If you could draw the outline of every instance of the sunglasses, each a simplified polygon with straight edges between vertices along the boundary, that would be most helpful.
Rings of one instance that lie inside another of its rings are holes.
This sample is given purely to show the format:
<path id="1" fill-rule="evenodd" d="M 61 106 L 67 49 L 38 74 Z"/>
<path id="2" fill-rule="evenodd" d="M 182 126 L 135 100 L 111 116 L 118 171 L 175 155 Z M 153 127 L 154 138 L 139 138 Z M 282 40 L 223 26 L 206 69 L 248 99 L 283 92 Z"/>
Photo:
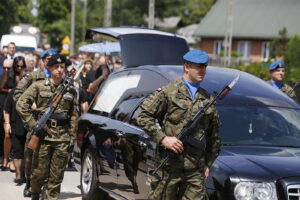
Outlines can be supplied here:
<path id="1" fill-rule="evenodd" d="M 10 70 L 10 67 L 3 67 L 4 70 Z"/>

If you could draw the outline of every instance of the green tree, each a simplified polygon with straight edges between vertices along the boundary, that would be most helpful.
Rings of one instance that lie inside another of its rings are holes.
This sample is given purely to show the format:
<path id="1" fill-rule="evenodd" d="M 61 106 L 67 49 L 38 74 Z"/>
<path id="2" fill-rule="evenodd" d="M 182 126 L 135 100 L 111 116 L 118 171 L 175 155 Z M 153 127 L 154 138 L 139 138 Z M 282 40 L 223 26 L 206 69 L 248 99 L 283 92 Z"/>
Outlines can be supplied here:
<path id="1" fill-rule="evenodd" d="M 182 19 L 182 21 L 184 25 L 187 25 L 195 23 L 199 23 L 210 9 L 212 6 L 216 1 L 217 0 L 182 0 L 183 4 L 181 8 L 180 9 L 180 15 Z"/>
<path id="2" fill-rule="evenodd" d="M 289 40 L 286 46 L 284 54 L 284 60 L 287 67 L 287 72 L 286 76 L 287 80 L 294 81 L 298 81 L 300 77 L 300 56 L 299 58 L 300 52 L 300 36 L 292 36 Z"/>
<path id="3" fill-rule="evenodd" d="M 69 0 L 50 0 L 52 1 L 44 0 L 38 0 L 38 15 L 37 22 L 39 27 L 43 33 L 47 34 L 49 40 L 54 47 L 59 48 L 61 47 L 61 41 L 65 35 L 69 35 L 69 27 L 71 26 L 68 26 L 70 17 L 69 18 L 71 7 L 71 5 Z"/>
<path id="4" fill-rule="evenodd" d="M 10 27 L 17 24 L 22 23 L 30 23 L 33 19 L 33 17 L 30 10 L 30 0 L 4 0 L 6 1 L 1 1 L 0 8 L 0 14 L 1 12 L 0 19 L 0 23 L 1 27 L 0 31 L 0 35 L 9 33 L 8 32 Z"/>
<path id="5" fill-rule="evenodd" d="M 270 44 L 270 54 L 271 58 L 282 57 L 284 55 L 285 47 L 288 42 L 287 31 L 287 29 L 285 27 L 280 30 L 279 31 L 279 36 L 274 39 Z"/>
<path id="6" fill-rule="evenodd" d="M 104 0 L 88 0 L 87 13 L 87 20 L 86 22 L 87 26 L 86 28 L 96 27 L 100 27 L 103 26 L 104 14 Z M 113 13 L 115 13 L 114 11 Z"/>
<path id="7" fill-rule="evenodd" d="M 33 7 L 32 6 L 32 0 L 17 0 L 17 5 L 18 3 L 17 10 L 17 22 L 19 23 L 34 24 L 35 19 L 31 11 Z"/>

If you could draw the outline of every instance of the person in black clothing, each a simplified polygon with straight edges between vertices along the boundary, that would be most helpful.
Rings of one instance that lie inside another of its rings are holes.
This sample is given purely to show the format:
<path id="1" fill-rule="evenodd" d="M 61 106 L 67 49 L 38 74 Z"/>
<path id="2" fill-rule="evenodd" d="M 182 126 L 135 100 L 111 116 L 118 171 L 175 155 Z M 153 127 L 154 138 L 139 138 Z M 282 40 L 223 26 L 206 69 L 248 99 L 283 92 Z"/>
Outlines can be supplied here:
<path id="1" fill-rule="evenodd" d="M 8 94 L 10 93 L 13 88 L 15 88 L 20 79 L 20 74 L 22 70 L 26 68 L 25 60 L 23 56 L 19 56 L 15 58 L 14 57 L 13 63 L 11 59 L 6 59 L 4 62 L 4 68 L 5 72 L 1 78 L 0 87 L 0 109 L 1 115 L 2 117 L 4 103 L 6 99 Z M 9 159 L 9 155 L 11 148 L 11 139 L 8 125 L 9 122 L 4 121 L 3 126 L 4 124 L 4 133 L 5 133 L 3 145 L 3 153 L 4 151 L 1 169 L 3 171 L 8 170 L 7 166 L 8 164 Z M 10 169 L 14 171 L 14 166 L 10 164 Z"/>
<path id="2" fill-rule="evenodd" d="M 88 98 L 88 102 L 89 102 L 93 99 L 94 95 L 98 90 L 103 81 L 107 78 L 110 72 L 108 67 L 107 60 L 105 56 L 101 56 L 98 61 L 96 69 L 89 72 L 86 76 L 87 85 L 87 89 L 86 89 L 89 94 Z"/>
<path id="3" fill-rule="evenodd" d="M 13 98 L 14 88 L 8 95 L 5 102 L 4 107 L 4 116 L 6 129 L 7 129 L 11 136 L 12 149 L 13 161 L 15 167 L 16 173 L 16 177 L 14 181 L 19 186 L 26 182 L 24 170 L 24 165 L 23 161 L 24 157 L 24 147 L 26 139 L 26 133 L 27 133 L 21 120 L 17 112 L 16 111 L 16 104 L 13 100 Z"/>

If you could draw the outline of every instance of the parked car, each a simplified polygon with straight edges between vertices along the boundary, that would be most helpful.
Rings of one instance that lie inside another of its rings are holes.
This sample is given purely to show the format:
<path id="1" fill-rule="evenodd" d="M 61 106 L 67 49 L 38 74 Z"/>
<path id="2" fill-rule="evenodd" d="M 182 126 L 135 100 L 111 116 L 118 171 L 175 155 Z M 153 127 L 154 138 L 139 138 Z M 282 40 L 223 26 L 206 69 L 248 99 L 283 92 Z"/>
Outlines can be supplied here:
<path id="1" fill-rule="evenodd" d="M 107 37 L 117 40 L 121 37 L 121 52 L 125 49 L 139 45 L 137 60 L 133 53 L 122 53 L 125 62 L 125 68 L 112 73 L 99 89 L 87 113 L 82 115 L 78 122 L 78 136 L 74 151 L 76 168 L 81 171 L 80 182 L 83 199 L 98 199 L 100 194 L 107 193 L 117 199 L 146 199 L 150 186 L 150 178 L 149 171 L 154 168 L 154 160 L 156 145 L 145 132 L 140 129 L 137 124 L 137 117 L 140 111 L 139 106 L 147 95 L 164 85 L 181 77 L 183 70 L 181 57 L 187 50 L 180 52 L 184 46 L 183 38 L 173 35 L 161 35 L 157 33 L 151 38 L 151 33 L 147 33 L 147 45 L 162 45 L 159 36 L 168 37 L 168 41 L 173 45 L 174 49 L 164 46 L 156 50 L 152 61 L 152 52 L 147 49 L 143 54 L 144 47 L 139 39 L 143 39 L 145 33 L 137 34 L 138 30 L 131 30 L 132 35 L 122 35 L 120 29 L 118 36 L 112 34 L 113 28 L 89 30 L 87 35 L 100 37 L 105 33 Z M 224 100 L 217 100 L 217 108 L 219 112 L 221 124 L 220 133 L 222 140 L 222 145 L 220 154 L 212 166 L 210 175 L 206 182 L 209 199 L 242 200 L 250 199 L 261 200 L 295 200 L 300 198 L 300 107 L 289 97 L 260 79 L 247 73 L 232 69 L 209 66 L 206 76 L 201 86 L 213 95 L 215 91 L 219 91 L 240 73 L 241 79 Z M 174 53 L 178 56 L 167 61 L 161 60 L 161 65 L 158 55 L 163 54 L 166 49 Z M 175 48 L 180 44 L 182 48 Z M 130 44 L 136 42 L 140 44 Z M 176 41 L 180 41 L 175 45 Z"/>

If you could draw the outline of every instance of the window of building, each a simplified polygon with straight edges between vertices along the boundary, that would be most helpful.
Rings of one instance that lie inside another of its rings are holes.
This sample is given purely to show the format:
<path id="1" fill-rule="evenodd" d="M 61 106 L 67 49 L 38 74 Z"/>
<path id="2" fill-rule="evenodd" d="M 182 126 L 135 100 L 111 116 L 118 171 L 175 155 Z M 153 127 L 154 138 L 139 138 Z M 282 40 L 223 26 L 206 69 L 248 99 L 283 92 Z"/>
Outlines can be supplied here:
<path id="1" fill-rule="evenodd" d="M 263 42 L 262 45 L 262 60 L 264 60 L 265 61 L 269 59 L 270 53 L 270 42 Z"/>
<path id="2" fill-rule="evenodd" d="M 250 57 L 251 47 L 251 43 L 248 41 L 239 41 L 238 44 L 238 54 L 239 52 L 242 56 L 242 58 L 246 59 Z"/>
<path id="3" fill-rule="evenodd" d="M 213 51 L 215 52 L 213 52 L 215 56 L 219 56 L 220 55 L 223 50 L 224 52 L 224 41 L 222 40 L 218 40 L 214 42 L 214 50 Z"/>

